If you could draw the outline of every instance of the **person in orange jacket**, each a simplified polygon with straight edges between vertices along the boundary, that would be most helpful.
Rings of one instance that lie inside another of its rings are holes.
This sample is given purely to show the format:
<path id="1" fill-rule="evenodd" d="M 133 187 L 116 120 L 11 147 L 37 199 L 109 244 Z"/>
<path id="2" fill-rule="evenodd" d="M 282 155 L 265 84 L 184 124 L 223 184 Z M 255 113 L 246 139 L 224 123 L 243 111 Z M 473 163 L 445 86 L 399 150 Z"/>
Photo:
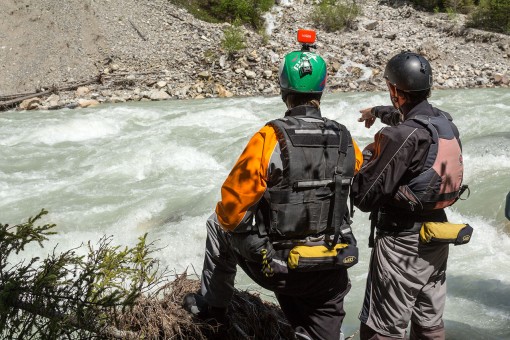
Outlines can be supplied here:
<path id="1" fill-rule="evenodd" d="M 346 202 L 352 177 L 362 165 L 362 154 L 346 128 L 342 125 L 321 116 L 320 101 L 326 82 L 327 73 L 326 64 L 322 57 L 310 51 L 310 45 L 304 42 L 302 50 L 287 54 L 280 66 L 279 79 L 282 98 L 288 109 L 284 117 L 267 123 L 250 140 L 225 181 L 221 189 L 221 199 L 217 204 L 215 212 L 207 221 L 207 237 L 200 293 L 186 295 L 182 307 L 202 319 L 213 319 L 226 326 L 226 313 L 233 294 L 237 264 L 256 282 L 274 293 L 284 313 L 300 339 L 339 339 L 344 316 L 343 299 L 350 289 L 347 268 L 357 262 L 356 242 L 350 227 L 350 217 Z"/>

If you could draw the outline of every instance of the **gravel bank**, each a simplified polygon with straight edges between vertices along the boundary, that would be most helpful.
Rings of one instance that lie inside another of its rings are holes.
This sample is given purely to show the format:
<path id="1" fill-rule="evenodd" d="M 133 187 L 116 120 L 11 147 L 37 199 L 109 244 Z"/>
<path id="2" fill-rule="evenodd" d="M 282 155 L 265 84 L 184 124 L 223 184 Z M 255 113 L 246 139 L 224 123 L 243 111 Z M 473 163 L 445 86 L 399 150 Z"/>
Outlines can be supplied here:
<path id="1" fill-rule="evenodd" d="M 290 50 L 300 48 L 295 39 L 298 28 L 313 28 L 306 15 L 311 7 L 309 0 L 296 0 L 292 3 L 276 5 L 268 16 L 268 39 L 249 29 L 244 29 L 247 47 L 231 58 L 221 49 L 221 41 L 226 24 L 211 24 L 196 19 L 184 10 L 165 0 L 142 1 L 138 0 L 70 0 L 64 1 L 4 0 L 0 14 L 0 101 L 10 99 L 12 94 L 41 92 L 40 96 L 23 103 L 22 108 L 52 108 L 86 106 L 107 102 L 268 95 L 278 95 L 277 75 L 280 59 Z M 435 88 L 508 87 L 510 82 L 510 37 L 466 28 L 462 14 L 451 19 L 446 15 L 421 12 L 407 5 L 390 6 L 387 2 L 364 0 L 363 13 L 357 20 L 353 29 L 329 34 L 317 27 L 317 52 L 326 58 L 329 69 L 328 91 L 372 91 L 385 89 L 381 73 L 387 60 L 401 50 L 417 51 L 427 56 L 435 71 Z M 78 88 L 77 84 L 87 80 L 95 81 Z M 70 90 L 54 91 L 66 85 Z"/>

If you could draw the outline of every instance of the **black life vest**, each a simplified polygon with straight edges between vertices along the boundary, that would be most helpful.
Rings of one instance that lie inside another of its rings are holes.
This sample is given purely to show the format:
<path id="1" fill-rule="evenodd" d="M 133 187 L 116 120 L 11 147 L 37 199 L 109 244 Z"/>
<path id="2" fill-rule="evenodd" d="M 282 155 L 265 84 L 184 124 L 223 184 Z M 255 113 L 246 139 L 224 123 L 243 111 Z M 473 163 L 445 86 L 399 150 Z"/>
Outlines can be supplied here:
<path id="1" fill-rule="evenodd" d="M 259 205 L 258 224 L 274 239 L 301 239 L 308 236 L 326 234 L 333 234 L 336 230 L 334 226 L 349 220 L 347 201 L 355 164 L 355 156 L 350 134 L 344 126 L 336 122 L 322 117 L 298 116 L 288 116 L 269 122 L 276 132 L 281 151 L 283 170 L 277 183 L 270 183 L 269 187 Z"/>
<path id="2" fill-rule="evenodd" d="M 452 122 L 451 116 L 447 113 L 434 108 L 437 116 L 418 115 L 402 123 L 414 127 L 425 127 L 431 134 L 433 141 L 430 147 L 421 173 L 406 185 L 400 187 L 394 199 L 402 204 L 401 207 L 413 211 L 427 211 L 444 208 L 455 203 L 461 194 L 463 175 L 463 164 L 462 151 L 457 128 Z"/>

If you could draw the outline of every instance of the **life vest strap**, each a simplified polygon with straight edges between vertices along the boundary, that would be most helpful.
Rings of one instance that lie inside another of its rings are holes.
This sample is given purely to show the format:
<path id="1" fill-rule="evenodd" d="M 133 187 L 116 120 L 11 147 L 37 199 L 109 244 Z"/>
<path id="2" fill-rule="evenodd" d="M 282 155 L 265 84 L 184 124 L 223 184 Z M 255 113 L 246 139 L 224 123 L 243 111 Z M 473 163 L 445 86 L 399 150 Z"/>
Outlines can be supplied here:
<path id="1" fill-rule="evenodd" d="M 406 215 L 401 213 L 381 211 L 377 214 L 377 223 L 376 225 L 377 229 L 387 232 L 419 232 L 419 226 L 424 222 L 443 222 L 447 220 L 446 215 L 443 209 L 439 209 L 435 210 L 429 211 L 424 214 Z"/>
<path id="2" fill-rule="evenodd" d="M 349 194 L 350 186 L 354 173 L 354 169 L 348 166 L 348 162 L 344 161 L 348 157 L 347 152 L 353 152 L 353 148 L 348 148 L 349 144 L 352 140 L 349 132 L 346 128 L 342 126 L 341 136 L 341 140 L 338 151 L 339 155 L 335 169 L 334 179 L 335 183 L 334 216 L 333 221 L 335 233 L 332 242 L 325 245 L 331 250 L 337 244 L 340 236 L 339 234 L 352 232 L 349 224 L 344 223 L 344 218 L 347 211 L 347 202 Z"/>
<path id="3" fill-rule="evenodd" d="M 316 188 L 321 187 L 325 187 L 331 185 L 333 182 L 333 180 L 327 179 L 325 180 L 318 180 L 298 181 L 294 182 L 293 187 L 293 188 L 297 190 L 302 189 Z"/>

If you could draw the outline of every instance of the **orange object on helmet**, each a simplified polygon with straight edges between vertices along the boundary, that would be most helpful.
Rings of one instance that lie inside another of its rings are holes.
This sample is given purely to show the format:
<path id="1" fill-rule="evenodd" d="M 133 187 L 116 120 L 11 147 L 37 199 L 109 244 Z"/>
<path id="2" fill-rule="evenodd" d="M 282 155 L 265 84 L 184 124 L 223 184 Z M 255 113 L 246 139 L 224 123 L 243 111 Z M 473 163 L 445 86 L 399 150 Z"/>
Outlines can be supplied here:
<path id="1" fill-rule="evenodd" d="M 298 42 L 303 43 L 309 44 L 313 44 L 315 42 L 316 38 L 316 32 L 313 30 L 299 29 L 297 33 L 297 38 Z"/>

